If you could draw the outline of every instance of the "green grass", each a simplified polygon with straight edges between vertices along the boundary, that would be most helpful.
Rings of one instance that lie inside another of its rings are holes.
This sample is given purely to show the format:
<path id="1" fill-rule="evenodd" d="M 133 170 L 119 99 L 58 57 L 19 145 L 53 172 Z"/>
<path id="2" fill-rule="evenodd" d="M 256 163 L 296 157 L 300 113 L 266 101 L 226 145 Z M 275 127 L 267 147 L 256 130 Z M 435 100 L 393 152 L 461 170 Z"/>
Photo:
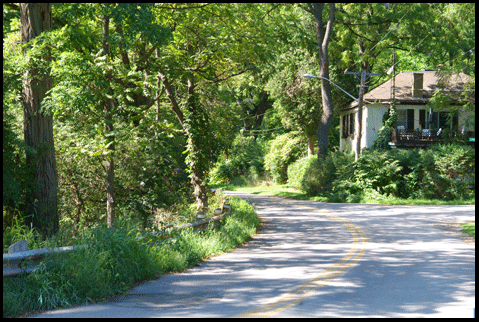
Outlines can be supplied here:
<path id="1" fill-rule="evenodd" d="M 339 202 L 333 198 L 321 196 L 308 196 L 303 192 L 286 184 L 281 185 L 268 182 L 264 182 L 254 186 L 229 184 L 217 185 L 212 186 L 213 188 L 234 191 L 275 196 L 293 199 L 327 202 Z M 369 191 L 360 196 L 353 196 L 345 200 L 341 200 L 341 202 L 346 203 L 382 204 L 395 205 L 475 205 L 475 199 L 473 198 L 469 200 L 450 200 L 428 199 L 405 199 L 382 195 L 373 191 Z"/>
<path id="2" fill-rule="evenodd" d="M 461 225 L 464 229 L 461 231 L 467 234 L 475 239 L 475 222 L 470 222 L 472 223 L 469 223 Z"/>
<path id="3" fill-rule="evenodd" d="M 219 228 L 208 230 L 202 233 L 194 233 L 189 229 L 175 234 L 175 238 L 166 240 L 160 243 L 158 238 L 150 237 L 136 240 L 136 231 L 130 229 L 97 227 L 78 240 L 78 244 L 88 244 L 94 246 L 70 253 L 48 257 L 42 262 L 49 269 L 39 270 L 31 274 L 3 279 L 3 317 L 15 317 L 58 308 L 64 308 L 89 303 L 93 303 L 112 296 L 123 294 L 138 283 L 158 277 L 167 272 L 180 272 L 198 264 L 209 256 L 228 251 L 247 241 L 255 232 L 260 223 L 253 206 L 238 198 L 231 198 L 232 211 L 225 219 Z"/>

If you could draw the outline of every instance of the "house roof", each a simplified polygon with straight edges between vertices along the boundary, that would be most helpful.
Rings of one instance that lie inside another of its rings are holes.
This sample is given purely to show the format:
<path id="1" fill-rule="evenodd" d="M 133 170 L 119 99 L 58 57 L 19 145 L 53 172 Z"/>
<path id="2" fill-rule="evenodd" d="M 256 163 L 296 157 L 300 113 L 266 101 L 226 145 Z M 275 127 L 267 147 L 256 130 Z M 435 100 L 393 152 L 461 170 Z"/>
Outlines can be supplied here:
<path id="1" fill-rule="evenodd" d="M 393 77 L 365 94 L 363 98 L 365 102 L 382 102 L 387 103 L 391 102 L 394 88 L 394 96 L 398 104 L 426 104 L 433 95 L 438 88 L 441 83 L 441 79 L 444 82 L 446 91 L 460 99 L 460 95 L 465 84 L 471 80 L 471 77 L 463 73 L 453 73 L 447 74 L 442 77 L 435 71 L 422 71 L 418 72 L 408 71 L 404 71 L 399 73 L 395 76 L 393 89 Z M 422 74 L 423 79 L 422 84 L 422 95 L 418 95 L 417 91 L 413 97 L 414 78 L 414 74 Z M 345 109 L 357 106 L 357 102 L 353 101 Z"/>

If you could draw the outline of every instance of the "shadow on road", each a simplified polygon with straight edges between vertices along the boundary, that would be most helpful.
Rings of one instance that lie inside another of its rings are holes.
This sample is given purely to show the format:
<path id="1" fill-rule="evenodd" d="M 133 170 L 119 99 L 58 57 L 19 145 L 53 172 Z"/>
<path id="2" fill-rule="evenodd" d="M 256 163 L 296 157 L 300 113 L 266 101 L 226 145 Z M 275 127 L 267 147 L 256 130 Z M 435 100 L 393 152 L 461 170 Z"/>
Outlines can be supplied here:
<path id="1" fill-rule="evenodd" d="M 364 256 L 346 274 L 334 278 L 316 292 L 299 303 L 279 313 L 279 317 L 419 317 L 423 316 L 472 317 L 475 304 L 475 245 L 466 243 L 454 233 L 439 229 L 434 222 L 466 221 L 475 217 L 474 206 L 403 206 L 332 204 L 288 200 L 291 204 L 281 203 L 279 198 L 240 194 L 254 204 L 265 225 L 252 240 L 233 252 L 213 257 L 184 273 L 166 275 L 159 279 L 138 286 L 122 299 L 64 311 L 61 315 L 51 311 L 51 316 L 111 317 L 222 317 L 235 315 L 271 302 L 298 286 L 310 280 L 339 261 L 355 246 L 351 233 L 344 225 L 320 212 L 330 213 L 349 221 L 362 228 L 368 240 Z M 293 204 L 315 207 L 317 212 Z"/>

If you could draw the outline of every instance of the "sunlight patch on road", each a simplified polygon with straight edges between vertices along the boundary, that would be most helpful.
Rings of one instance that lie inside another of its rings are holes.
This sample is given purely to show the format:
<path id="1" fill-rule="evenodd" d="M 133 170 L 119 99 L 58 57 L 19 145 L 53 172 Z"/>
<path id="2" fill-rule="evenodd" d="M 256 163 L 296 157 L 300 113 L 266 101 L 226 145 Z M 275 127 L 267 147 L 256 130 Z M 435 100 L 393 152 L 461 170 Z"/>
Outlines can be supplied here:
<path id="1" fill-rule="evenodd" d="M 315 212 L 320 213 L 344 225 L 350 232 L 353 238 L 353 245 L 348 254 L 339 261 L 305 283 L 297 286 L 293 288 L 289 291 L 283 294 L 269 304 L 245 312 L 233 317 L 268 317 L 276 314 L 290 307 L 299 303 L 316 292 L 325 285 L 331 285 L 331 281 L 335 278 L 347 272 L 363 256 L 366 249 L 367 239 L 362 229 L 356 225 L 338 216 L 321 211 L 315 208 L 301 205 L 293 204 L 298 207 L 306 208 Z M 282 203 L 291 204 L 290 202 L 282 201 Z"/>

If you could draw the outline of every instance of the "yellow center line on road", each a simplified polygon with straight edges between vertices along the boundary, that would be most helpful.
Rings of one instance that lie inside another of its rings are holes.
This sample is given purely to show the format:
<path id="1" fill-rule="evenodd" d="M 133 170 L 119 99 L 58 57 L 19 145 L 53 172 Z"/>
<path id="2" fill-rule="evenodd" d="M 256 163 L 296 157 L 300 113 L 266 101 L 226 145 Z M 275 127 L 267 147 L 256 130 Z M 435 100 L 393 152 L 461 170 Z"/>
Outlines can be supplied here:
<path id="1" fill-rule="evenodd" d="M 362 229 L 356 225 L 343 218 L 324 212 L 312 207 L 294 204 L 286 201 L 280 201 L 283 203 L 305 208 L 325 215 L 330 218 L 339 222 L 345 226 L 350 232 L 353 238 L 353 246 L 347 255 L 327 269 L 308 281 L 291 289 L 291 290 L 281 295 L 277 300 L 270 304 L 265 305 L 255 309 L 249 310 L 240 314 L 233 316 L 237 318 L 242 317 L 268 317 L 278 313 L 300 302 L 310 296 L 332 279 L 345 273 L 364 255 L 367 239 Z M 361 250 L 353 257 L 358 249 L 357 246 L 361 240 Z"/>

